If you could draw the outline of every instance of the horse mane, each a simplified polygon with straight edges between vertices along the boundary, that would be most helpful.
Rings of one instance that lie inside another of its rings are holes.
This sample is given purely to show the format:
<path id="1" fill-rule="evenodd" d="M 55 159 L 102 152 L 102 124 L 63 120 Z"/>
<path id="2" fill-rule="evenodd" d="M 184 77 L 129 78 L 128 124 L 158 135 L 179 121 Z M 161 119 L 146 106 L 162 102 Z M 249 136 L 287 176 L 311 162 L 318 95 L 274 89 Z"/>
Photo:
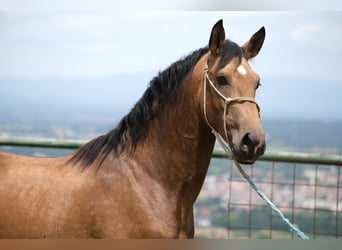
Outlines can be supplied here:
<path id="1" fill-rule="evenodd" d="M 129 138 L 131 148 L 133 151 L 140 139 L 144 137 L 149 127 L 150 122 L 158 114 L 167 107 L 172 107 L 175 103 L 177 99 L 184 79 L 192 70 L 201 57 L 209 51 L 208 46 L 195 51 L 175 62 L 151 80 L 148 87 L 142 96 L 127 115 L 122 118 L 116 127 L 107 133 L 92 140 L 81 147 L 78 150 L 70 160 L 75 164 L 81 162 L 83 170 L 95 162 L 99 158 L 98 168 L 110 153 L 120 154 L 126 147 Z M 240 47 L 227 39 L 224 48 L 225 53 L 222 55 L 220 64 L 227 63 L 227 60 L 231 60 L 234 56 L 239 55 L 241 58 L 242 52 Z"/>
<path id="2" fill-rule="evenodd" d="M 111 152 L 119 154 L 125 149 L 128 137 L 133 150 L 141 138 L 146 134 L 151 120 L 167 106 L 172 106 L 176 101 L 184 79 L 191 71 L 201 57 L 208 52 L 208 48 L 202 48 L 193 52 L 189 55 L 172 64 L 166 69 L 162 71 L 150 81 L 149 86 L 144 93 L 128 114 L 121 119 L 117 126 L 106 134 L 100 136 L 92 140 L 81 147 L 71 159 L 73 163 L 81 162 L 84 168 L 91 165 L 99 156 L 100 166 Z"/>

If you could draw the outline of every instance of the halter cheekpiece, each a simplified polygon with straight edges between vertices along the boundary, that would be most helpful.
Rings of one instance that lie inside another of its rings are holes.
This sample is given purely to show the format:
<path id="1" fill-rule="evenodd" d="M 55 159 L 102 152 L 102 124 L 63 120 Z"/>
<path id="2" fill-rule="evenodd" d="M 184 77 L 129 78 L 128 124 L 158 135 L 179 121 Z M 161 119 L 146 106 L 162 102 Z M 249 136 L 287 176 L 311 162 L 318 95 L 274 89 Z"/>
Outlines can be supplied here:
<path id="1" fill-rule="evenodd" d="M 233 159 L 232 144 L 228 137 L 228 132 L 225 120 L 227 114 L 228 106 L 233 103 L 251 102 L 255 104 L 257 108 L 259 113 L 259 118 L 260 116 L 260 108 L 254 98 L 246 97 L 227 97 L 222 94 L 217 88 L 213 82 L 210 78 L 208 73 L 209 71 L 208 67 L 208 63 L 207 62 L 204 70 L 203 89 L 204 114 L 204 115 L 206 122 L 211 129 L 213 131 L 211 131 L 214 135 L 223 148 L 227 153 L 230 159 Z M 210 123 L 207 117 L 206 110 L 206 94 L 207 82 L 209 82 L 212 88 L 224 102 L 223 121 L 224 133 L 225 133 L 224 137 L 217 132 Z"/>

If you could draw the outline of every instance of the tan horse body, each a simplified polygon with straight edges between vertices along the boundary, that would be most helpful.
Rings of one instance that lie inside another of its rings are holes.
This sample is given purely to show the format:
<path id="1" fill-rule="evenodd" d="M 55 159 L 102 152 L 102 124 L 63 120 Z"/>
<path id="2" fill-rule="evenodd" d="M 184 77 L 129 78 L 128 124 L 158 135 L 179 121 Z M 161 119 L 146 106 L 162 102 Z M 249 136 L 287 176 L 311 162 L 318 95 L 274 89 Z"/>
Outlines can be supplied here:
<path id="1" fill-rule="evenodd" d="M 194 231 L 193 205 L 204 182 L 215 141 L 210 126 L 214 127 L 223 137 L 228 139 L 237 160 L 243 163 L 253 163 L 265 150 L 264 135 L 260 124 L 258 111 L 254 103 L 248 102 L 229 104 L 227 116 L 224 120 L 222 111 L 225 104 L 211 88 L 207 86 L 207 93 L 203 93 L 203 75 L 207 64 L 209 68 L 209 75 L 223 95 L 235 97 L 242 96 L 254 98 L 259 79 L 248 65 L 248 59 L 255 56 L 260 50 L 265 35 L 263 29 L 259 30 L 241 49 L 240 61 L 238 55 L 232 55 L 230 59 L 224 59 L 226 42 L 221 20 L 213 28 L 208 47 L 188 57 L 196 57 L 183 75 L 175 100 L 162 104 L 168 90 L 162 90 L 163 81 L 153 82 L 141 100 L 113 131 L 90 142 L 71 155 L 54 158 L 40 158 L 0 152 L 0 238 L 193 238 Z M 185 66 L 175 64 L 169 68 L 175 72 L 181 71 Z M 138 121 L 146 129 L 142 132 L 133 128 Z M 220 84 L 218 78 L 223 76 L 230 82 Z M 224 134 L 224 123 L 226 123 L 228 134 Z M 161 72 L 159 78 L 168 78 Z M 203 104 L 204 94 L 206 99 L 206 108 Z M 181 62 L 187 65 L 187 57 Z M 206 110 L 207 122 L 204 116 L 204 107 Z M 236 70 L 241 64 L 243 69 Z"/>

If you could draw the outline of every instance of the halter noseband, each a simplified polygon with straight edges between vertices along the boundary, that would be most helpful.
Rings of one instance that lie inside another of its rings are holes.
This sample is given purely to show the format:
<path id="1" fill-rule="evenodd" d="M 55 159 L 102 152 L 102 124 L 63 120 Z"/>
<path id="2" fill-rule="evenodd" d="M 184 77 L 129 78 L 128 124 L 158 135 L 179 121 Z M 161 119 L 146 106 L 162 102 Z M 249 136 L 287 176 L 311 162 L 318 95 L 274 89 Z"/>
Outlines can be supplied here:
<path id="1" fill-rule="evenodd" d="M 214 83 L 213 83 L 208 74 L 209 69 L 208 68 L 208 62 L 205 67 L 204 74 L 203 85 L 204 83 L 203 90 L 204 111 L 204 115 L 206 122 L 211 129 L 217 140 L 221 145 L 223 148 L 227 153 L 230 159 L 233 159 L 232 146 L 232 142 L 229 140 L 227 130 L 225 119 L 227 112 L 228 106 L 233 103 L 251 102 L 255 104 L 257 108 L 259 113 L 259 118 L 260 116 L 260 108 L 254 98 L 246 97 L 227 97 L 222 94 L 216 87 Z M 225 138 L 222 137 L 211 125 L 207 117 L 206 110 L 206 92 L 207 80 L 210 84 L 210 85 L 218 95 L 223 100 L 225 104 L 224 107 L 223 118 L 224 128 Z"/>

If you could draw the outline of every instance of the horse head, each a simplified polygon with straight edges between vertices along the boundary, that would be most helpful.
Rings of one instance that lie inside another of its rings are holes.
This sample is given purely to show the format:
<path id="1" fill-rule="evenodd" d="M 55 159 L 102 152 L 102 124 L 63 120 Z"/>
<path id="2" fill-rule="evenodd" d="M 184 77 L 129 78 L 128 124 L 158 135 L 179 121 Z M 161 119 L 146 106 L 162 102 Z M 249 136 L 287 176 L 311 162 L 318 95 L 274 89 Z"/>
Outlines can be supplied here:
<path id="1" fill-rule="evenodd" d="M 260 156 L 264 154 L 266 146 L 264 133 L 260 121 L 260 109 L 255 100 L 256 89 L 260 86 L 260 77 L 251 68 L 248 61 L 259 53 L 264 41 L 265 35 L 264 26 L 258 31 L 242 46 L 226 39 L 225 31 L 221 20 L 216 23 L 212 29 L 209 42 L 209 50 L 206 67 L 204 71 L 204 114 L 206 122 L 213 131 L 217 131 L 220 135 L 229 145 L 232 155 L 238 162 L 247 164 L 254 163 Z"/>

